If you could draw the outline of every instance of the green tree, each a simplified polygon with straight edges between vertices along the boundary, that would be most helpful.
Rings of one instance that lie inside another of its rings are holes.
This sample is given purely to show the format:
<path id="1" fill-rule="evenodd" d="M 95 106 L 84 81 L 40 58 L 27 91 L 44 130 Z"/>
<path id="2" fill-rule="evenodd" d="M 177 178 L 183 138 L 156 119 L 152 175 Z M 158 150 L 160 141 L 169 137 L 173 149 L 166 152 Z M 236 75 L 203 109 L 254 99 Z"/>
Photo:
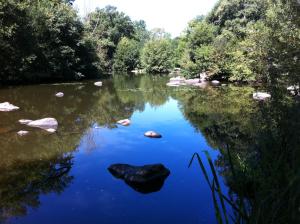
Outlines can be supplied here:
<path id="1" fill-rule="evenodd" d="M 11 82 L 39 81 L 52 80 L 74 79 L 91 76 L 91 71 L 97 71 L 96 61 L 99 60 L 94 53 L 94 49 L 88 43 L 85 39 L 83 25 L 71 5 L 62 1 L 54 0 L 49 1 L 43 0 L 36 0 L 32 1 L 26 0 L 22 1 L 14 0 L 0 1 L 0 21 L 1 25 L 0 32 L 0 46 L 1 52 L 0 59 L 0 83 Z"/>
<path id="2" fill-rule="evenodd" d="M 136 40 L 130 39 L 123 37 L 119 43 L 118 44 L 114 58 L 113 70 L 116 72 L 117 71 L 130 71 L 134 69 L 138 66 L 139 62 L 140 50 L 140 44 Z"/>
<path id="3" fill-rule="evenodd" d="M 146 43 L 142 51 L 141 58 L 143 69 L 144 67 L 147 72 L 154 73 L 167 73 L 173 66 L 172 61 L 173 63 L 173 57 L 174 53 L 173 52 L 174 50 L 170 39 L 166 39 L 162 38 L 163 39 L 158 39 L 152 40 Z"/>
<path id="4" fill-rule="evenodd" d="M 85 27 L 90 39 L 92 39 L 97 50 L 97 53 L 100 59 L 101 66 L 103 70 L 107 72 L 111 71 L 113 58 L 118 44 L 120 40 L 124 37 L 132 38 L 134 34 L 134 25 L 130 18 L 122 12 L 117 11 L 117 8 L 112 6 L 107 6 L 102 9 L 96 9 L 96 11 L 88 14 L 85 20 Z"/>

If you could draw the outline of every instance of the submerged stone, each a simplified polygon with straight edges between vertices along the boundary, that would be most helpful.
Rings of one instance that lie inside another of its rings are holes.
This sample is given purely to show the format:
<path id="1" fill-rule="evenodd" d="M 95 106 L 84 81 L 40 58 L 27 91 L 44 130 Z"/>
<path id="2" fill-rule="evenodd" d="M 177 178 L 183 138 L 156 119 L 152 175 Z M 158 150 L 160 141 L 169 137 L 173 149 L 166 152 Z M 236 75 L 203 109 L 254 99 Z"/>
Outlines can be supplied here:
<path id="1" fill-rule="evenodd" d="M 5 103 L 0 103 L 0 111 L 5 112 L 7 112 L 17 110 L 20 108 L 16 106 L 12 104 L 11 104 L 8 102 L 3 102 Z"/>
<path id="2" fill-rule="evenodd" d="M 162 135 L 154 131 L 148 131 L 143 134 L 147 137 L 154 138 L 161 138 L 162 136 Z"/>
<path id="3" fill-rule="evenodd" d="M 131 187 L 135 190 L 141 193 L 149 193 L 159 191 L 162 187 L 166 178 L 169 176 L 170 172 L 165 166 L 161 164 L 157 164 L 140 166 L 134 166 L 126 164 L 112 164 L 108 169 L 111 174 L 115 177 L 123 180 Z"/>

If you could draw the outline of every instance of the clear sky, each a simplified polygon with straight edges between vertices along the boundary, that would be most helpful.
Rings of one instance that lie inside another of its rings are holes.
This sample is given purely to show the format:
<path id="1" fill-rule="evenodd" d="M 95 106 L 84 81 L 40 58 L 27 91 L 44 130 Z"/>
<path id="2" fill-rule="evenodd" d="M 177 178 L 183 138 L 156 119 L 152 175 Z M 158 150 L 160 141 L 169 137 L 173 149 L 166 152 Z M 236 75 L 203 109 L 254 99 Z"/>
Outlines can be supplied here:
<path id="1" fill-rule="evenodd" d="M 83 16 L 97 7 L 103 8 L 107 5 L 111 5 L 117 7 L 119 11 L 122 11 L 131 17 L 132 20 L 139 20 L 141 19 L 146 21 L 147 27 L 148 29 L 157 28 L 155 27 L 164 28 L 168 32 L 174 37 L 178 36 L 185 28 L 188 22 L 189 21 L 198 15 L 206 15 L 213 7 L 218 0 L 75 0 L 74 7 L 78 9 L 81 16 Z"/>

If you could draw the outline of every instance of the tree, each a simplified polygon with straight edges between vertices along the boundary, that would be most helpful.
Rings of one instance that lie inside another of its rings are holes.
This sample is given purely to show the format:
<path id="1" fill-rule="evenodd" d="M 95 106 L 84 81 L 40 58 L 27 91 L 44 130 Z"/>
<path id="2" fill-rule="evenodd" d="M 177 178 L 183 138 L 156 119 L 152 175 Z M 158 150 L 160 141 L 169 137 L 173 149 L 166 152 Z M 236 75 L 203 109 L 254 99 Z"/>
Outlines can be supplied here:
<path id="1" fill-rule="evenodd" d="M 111 6 L 107 6 L 102 9 L 96 9 L 96 11 L 88 14 L 85 20 L 86 30 L 90 38 L 94 40 L 94 43 L 102 65 L 104 71 L 109 72 L 112 68 L 112 60 L 118 44 L 120 40 L 124 37 L 132 38 L 134 34 L 134 25 L 130 18 L 122 12 L 118 12 L 116 7 Z"/>
<path id="2" fill-rule="evenodd" d="M 167 73 L 172 67 L 173 55 L 173 51 L 174 49 L 172 47 L 171 40 L 167 39 L 155 39 L 157 40 L 152 40 L 146 43 L 142 51 L 141 59 L 143 68 L 148 72 L 153 73 Z"/>
<path id="3" fill-rule="evenodd" d="M 123 37 L 119 43 L 118 44 L 114 58 L 113 70 L 116 72 L 117 71 L 130 71 L 134 69 L 138 66 L 139 62 L 140 50 L 140 46 L 138 41 L 131 39 L 126 38 L 128 37 Z"/>
<path id="4" fill-rule="evenodd" d="M 0 19 L 1 23 L 0 34 L 0 46 L 1 52 L 0 59 L 0 80 L 2 83 L 7 82 L 17 82 L 74 79 L 81 78 L 85 76 L 89 78 L 93 71 L 97 71 L 96 61 L 99 59 L 94 55 L 94 50 L 84 38 L 84 27 L 71 5 L 59 0 L 46 1 L 46 0 L 32 1 L 26 0 L 22 1 L 14 0 L 0 1 Z"/>

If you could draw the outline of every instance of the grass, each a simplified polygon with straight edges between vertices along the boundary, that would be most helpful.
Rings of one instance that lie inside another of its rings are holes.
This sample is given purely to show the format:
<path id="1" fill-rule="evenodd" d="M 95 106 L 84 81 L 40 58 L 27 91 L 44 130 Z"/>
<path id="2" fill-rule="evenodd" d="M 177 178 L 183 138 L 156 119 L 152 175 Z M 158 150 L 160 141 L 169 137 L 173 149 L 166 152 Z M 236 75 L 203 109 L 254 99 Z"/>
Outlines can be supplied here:
<path id="1" fill-rule="evenodd" d="M 203 161 L 198 153 L 194 153 L 189 163 L 189 169 L 195 159 L 198 163 L 207 183 L 210 188 L 214 205 L 215 213 L 218 224 L 238 223 L 242 224 L 243 223 L 248 223 L 249 217 L 246 208 L 245 204 L 244 199 L 240 199 L 238 204 L 224 195 L 221 189 L 219 179 L 214 165 L 211 157 L 208 152 L 209 151 L 204 151 L 204 153 L 209 165 L 209 170 L 205 168 Z M 231 207 L 235 214 L 235 218 L 227 211 L 225 203 L 226 203 Z M 230 161 L 233 175 L 235 175 L 233 166 Z M 209 171 L 210 171 L 212 178 L 210 179 Z M 230 159 L 230 153 L 229 156 Z"/>

